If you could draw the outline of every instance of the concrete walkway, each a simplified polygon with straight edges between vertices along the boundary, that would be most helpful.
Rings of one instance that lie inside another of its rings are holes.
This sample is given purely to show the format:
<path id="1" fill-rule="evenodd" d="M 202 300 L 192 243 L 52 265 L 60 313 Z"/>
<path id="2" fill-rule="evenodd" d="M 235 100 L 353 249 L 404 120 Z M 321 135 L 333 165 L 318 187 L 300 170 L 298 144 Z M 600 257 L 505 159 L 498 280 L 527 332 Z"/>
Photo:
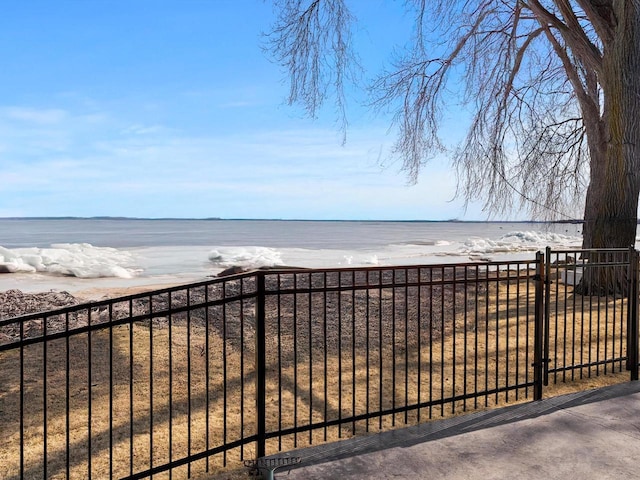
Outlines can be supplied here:
<path id="1" fill-rule="evenodd" d="M 402 429 L 300 450 L 291 454 L 302 458 L 298 469 L 276 471 L 276 478 L 291 480 L 302 479 L 526 479 L 591 479 L 640 479 L 640 382 L 632 382 L 484 412 L 479 412 Z"/>

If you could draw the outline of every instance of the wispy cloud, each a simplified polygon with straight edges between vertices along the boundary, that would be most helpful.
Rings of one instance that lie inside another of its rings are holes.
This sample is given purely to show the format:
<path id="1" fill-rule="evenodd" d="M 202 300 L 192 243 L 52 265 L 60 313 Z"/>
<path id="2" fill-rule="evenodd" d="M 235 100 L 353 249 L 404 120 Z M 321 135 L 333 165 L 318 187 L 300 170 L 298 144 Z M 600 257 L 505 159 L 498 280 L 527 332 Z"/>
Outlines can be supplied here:
<path id="1" fill-rule="evenodd" d="M 0 115 L 5 117 L 10 120 L 17 121 L 39 125 L 57 125 L 65 121 L 68 117 L 68 112 L 61 109 L 39 109 L 24 107 L 6 107 L 0 110 Z"/>
<path id="2" fill-rule="evenodd" d="M 172 131 L 166 127 L 159 125 L 150 125 L 134 124 L 125 128 L 120 132 L 124 135 L 154 135 L 158 134 L 167 133 Z"/>
<path id="3" fill-rule="evenodd" d="M 5 139 L 0 153 L 0 177 L 8 180 L 0 188 L 0 202 L 7 211 L 21 211 L 28 215 L 218 216 L 227 217 L 332 218 L 433 218 L 429 205 L 436 205 L 439 219 L 455 189 L 448 171 L 436 169 L 417 187 L 407 187 L 405 174 L 380 167 L 379 156 L 391 142 L 383 129 L 359 129 L 351 131 L 348 143 L 342 147 L 338 133 L 332 130 L 311 126 L 303 128 L 252 128 L 230 135 L 212 131 L 196 135 L 158 123 L 132 122 L 106 110 L 74 111 L 60 109 L 44 110 L 0 107 L 0 135 Z M 24 125 L 17 129 L 10 121 L 17 115 L 24 119 Z"/>

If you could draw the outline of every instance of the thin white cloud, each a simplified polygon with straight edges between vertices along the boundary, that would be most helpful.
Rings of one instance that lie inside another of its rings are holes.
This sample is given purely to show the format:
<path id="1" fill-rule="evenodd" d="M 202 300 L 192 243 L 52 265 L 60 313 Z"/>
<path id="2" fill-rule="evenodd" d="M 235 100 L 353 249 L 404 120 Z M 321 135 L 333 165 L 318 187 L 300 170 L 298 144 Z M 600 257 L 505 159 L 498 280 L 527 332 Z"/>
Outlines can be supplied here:
<path id="1" fill-rule="evenodd" d="M 161 125 L 149 125 L 135 124 L 127 127 L 120 132 L 125 135 L 151 135 L 165 133 L 167 133 L 171 130 Z"/>
<path id="2" fill-rule="evenodd" d="M 379 158 L 391 142 L 383 129 L 352 129 L 347 145 L 342 146 L 336 131 L 316 127 L 294 128 L 255 128 L 229 135 L 212 130 L 198 135 L 188 134 L 158 123 L 132 122 L 118 119 L 113 113 L 98 110 L 74 112 L 61 109 L 45 110 L 0 108 L 0 136 L 4 137 L 5 150 L 0 152 L 0 177 L 8 180 L 0 189 L 0 203 L 7 212 L 19 211 L 29 215 L 221 216 L 226 217 L 333 218 L 442 218 L 443 211 L 454 208 L 448 202 L 454 192 L 450 172 L 437 166 L 414 187 L 406 187 L 406 176 L 395 169 L 380 167 Z M 44 119 L 17 128 L 10 120 L 20 110 L 25 118 Z M 446 216 L 462 216 L 457 204 L 457 213 Z"/>
<path id="3" fill-rule="evenodd" d="M 6 107 L 0 111 L 0 115 L 5 116 L 11 120 L 16 120 L 39 125 L 55 125 L 59 124 L 67 119 L 69 115 L 65 110 L 59 109 L 39 109 L 24 107 Z"/>

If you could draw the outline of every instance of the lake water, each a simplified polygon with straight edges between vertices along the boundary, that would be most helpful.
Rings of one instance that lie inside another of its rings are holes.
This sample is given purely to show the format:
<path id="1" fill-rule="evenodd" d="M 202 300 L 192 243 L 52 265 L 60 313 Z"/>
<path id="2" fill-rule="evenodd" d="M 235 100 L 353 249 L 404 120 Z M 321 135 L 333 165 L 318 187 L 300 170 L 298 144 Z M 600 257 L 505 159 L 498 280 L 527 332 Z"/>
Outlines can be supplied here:
<path id="1" fill-rule="evenodd" d="M 18 288 L 27 291 L 55 289 L 75 290 L 88 288 L 196 281 L 215 274 L 232 265 L 251 267 L 284 265 L 319 268 L 324 267 L 421 264 L 532 258 L 535 251 L 551 246 L 555 248 L 572 248 L 581 246 L 581 225 L 567 224 L 479 222 L 284 221 L 272 220 L 166 220 L 122 219 L 0 219 L 0 272 L 0 290 Z"/>

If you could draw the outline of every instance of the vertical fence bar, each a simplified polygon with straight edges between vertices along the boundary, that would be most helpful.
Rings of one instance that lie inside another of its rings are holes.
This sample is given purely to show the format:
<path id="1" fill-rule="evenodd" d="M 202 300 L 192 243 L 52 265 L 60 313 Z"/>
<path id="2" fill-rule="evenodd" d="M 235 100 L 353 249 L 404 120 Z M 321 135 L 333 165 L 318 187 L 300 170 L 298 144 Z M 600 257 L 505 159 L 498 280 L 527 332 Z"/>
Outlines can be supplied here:
<path id="1" fill-rule="evenodd" d="M 464 265 L 464 306 L 463 310 L 464 314 L 463 335 L 464 335 L 463 342 L 464 342 L 463 353 L 464 358 L 463 361 L 463 411 L 467 411 L 467 379 L 468 347 L 468 307 L 468 267 Z"/>
<path id="2" fill-rule="evenodd" d="M 298 448 L 298 274 L 293 272 L 293 313 L 291 319 L 293 323 L 293 404 L 293 448 Z"/>
<path id="3" fill-rule="evenodd" d="M 433 360 L 433 341 L 434 337 L 433 332 L 433 308 L 434 304 L 433 299 L 433 267 L 429 269 L 429 344 L 429 411 L 428 418 L 432 420 L 433 412 L 433 373 L 434 369 Z"/>
<path id="4" fill-rule="evenodd" d="M 405 400 L 404 405 L 405 408 L 409 403 L 408 389 L 409 379 L 408 370 L 409 362 L 408 358 L 409 346 L 408 329 L 409 331 L 409 319 L 408 294 L 409 270 L 404 268 L 404 374 L 405 372 L 404 381 Z M 405 410 L 404 415 L 404 423 L 408 424 L 408 410 Z"/>
<path id="5" fill-rule="evenodd" d="M 584 312 L 585 296 L 580 294 L 580 319 L 581 317 L 580 326 L 580 346 L 579 361 L 581 366 L 580 369 L 580 379 L 584 379 L 584 347 L 585 327 Z M 575 265 L 575 272 L 578 273 L 578 255 L 576 252 Z M 584 274 L 584 257 L 583 257 L 580 271 Z M 574 274 L 574 304 L 575 302 L 575 289 L 577 281 Z"/>
<path id="6" fill-rule="evenodd" d="M 479 315 L 478 303 L 479 297 L 479 284 L 480 282 L 478 265 L 475 265 L 474 272 L 474 283 L 475 289 L 474 294 L 475 298 L 474 303 L 474 370 L 474 392 L 478 393 L 478 363 L 479 359 L 478 352 L 479 339 L 478 335 Z M 474 408 L 478 408 L 478 396 L 474 394 Z"/>
<path id="7" fill-rule="evenodd" d="M 87 416 L 87 438 L 88 442 L 87 461 L 87 468 L 88 478 L 92 478 L 92 338 L 91 323 L 92 319 L 91 314 L 91 308 L 87 308 L 87 324 L 89 328 L 87 335 L 87 395 L 87 399 L 88 403 L 87 408 L 88 415 Z"/>
<path id="8" fill-rule="evenodd" d="M 313 424 L 313 400 L 314 396 L 313 387 L 313 315 L 313 273 L 308 273 L 308 287 L 309 291 L 308 296 L 308 330 L 309 370 L 309 425 Z M 313 429 L 309 429 L 309 444 L 313 444 Z"/>
<path id="9" fill-rule="evenodd" d="M 576 296 L 575 289 L 577 282 L 575 277 L 577 270 L 574 270 L 574 276 L 572 296 L 572 339 L 571 343 L 572 347 L 572 354 L 571 359 L 572 365 L 575 365 L 576 360 L 575 350 L 576 352 Z M 568 279 L 569 272 L 570 258 L 567 257 L 567 266 L 565 270 L 565 279 L 569 280 Z M 566 297 L 567 299 L 568 280 L 565 284 L 565 310 L 567 304 Z M 575 369 L 572 369 L 571 380 L 575 380 Z M 575 267 L 576 262 L 574 258 L 573 262 Z M 582 325 L 582 321 L 579 323 Z M 580 373 L 583 371 L 580 369 Z"/>
<path id="10" fill-rule="evenodd" d="M 19 372 L 20 384 L 19 388 L 20 396 L 19 405 L 20 441 L 20 478 L 23 478 L 25 463 L 24 441 L 25 437 L 25 429 L 24 418 L 25 410 L 24 406 L 25 402 L 25 386 L 24 375 L 25 371 L 24 364 L 25 357 L 24 350 L 24 338 L 25 340 L 24 322 L 19 322 L 19 338 L 20 342 L 19 353 Z"/>
<path id="11" fill-rule="evenodd" d="M 379 355 L 378 362 L 379 379 L 378 390 L 378 407 L 381 412 L 383 409 L 383 320 L 382 315 L 383 303 L 382 299 L 383 295 L 383 287 L 382 282 L 383 276 L 383 272 L 381 269 L 378 273 L 378 282 L 379 286 L 378 291 L 378 351 Z M 381 414 L 378 418 L 379 429 L 382 430 L 383 426 L 383 417 Z"/>
<path id="12" fill-rule="evenodd" d="M 563 367 L 567 367 L 567 358 L 568 354 L 567 349 L 568 330 L 567 305 L 567 287 L 565 283 L 563 290 L 563 351 Z M 556 264 L 556 285 L 559 285 L 556 289 L 556 304 L 559 302 L 560 292 L 559 286 L 561 273 L 560 270 L 560 265 L 561 263 L 560 256 L 558 254 Z M 566 273 L 567 254 L 563 253 L 563 263 Z M 566 368 L 563 372 L 562 382 L 566 382 Z M 574 371 L 572 368 L 570 372 L 572 380 L 573 379 Z M 573 352 L 573 343 L 571 347 Z M 571 365 L 573 366 L 573 361 L 571 361 Z"/>
<path id="13" fill-rule="evenodd" d="M 191 299 L 190 295 L 191 289 L 187 287 L 186 294 L 186 300 L 188 309 L 186 313 L 187 329 L 187 353 L 186 351 L 187 369 L 187 448 L 188 456 L 190 457 L 192 453 L 192 371 L 191 358 L 192 354 L 191 345 Z M 187 465 L 187 477 L 191 478 L 191 469 L 192 465 L 190 461 Z M 168 442 L 172 442 L 171 437 Z"/>
<path id="14" fill-rule="evenodd" d="M 612 334 L 611 347 L 612 357 L 614 360 L 612 363 L 612 373 L 615 373 L 616 361 L 615 363 L 616 353 L 616 339 L 617 307 L 618 293 L 620 294 L 621 306 L 624 305 L 624 292 L 617 292 L 617 288 L 613 293 L 613 300 L 611 317 L 612 319 Z M 623 263 L 626 257 L 627 267 L 627 273 L 629 273 L 629 267 L 632 261 L 633 256 L 631 250 L 626 254 L 628 255 L 621 254 L 621 259 Z M 624 330 L 624 326 L 621 320 L 621 322 L 618 337 L 622 338 Z M 619 371 L 622 372 L 622 359 L 619 363 Z M 622 349 L 619 350 L 620 359 L 623 355 Z M 627 280 L 627 286 L 631 281 L 630 276 Z"/>
<path id="15" fill-rule="evenodd" d="M 132 319 L 133 317 L 133 301 L 130 299 L 128 303 L 129 329 L 129 400 L 129 432 L 130 436 L 129 451 L 129 476 L 133 475 L 134 463 L 134 381 L 134 323 Z"/>
<path id="16" fill-rule="evenodd" d="M 282 363 L 282 295 L 279 293 L 282 288 L 282 276 L 278 272 L 277 279 L 278 292 L 276 296 L 276 313 L 278 320 L 278 431 L 282 431 L 282 372 L 283 368 Z M 278 450 L 282 450 L 282 435 L 278 435 Z"/>
<path id="17" fill-rule="evenodd" d="M 283 370 L 282 353 L 282 304 L 281 295 L 279 292 L 282 288 L 282 281 L 281 274 L 277 274 L 277 286 L 278 290 L 277 297 L 277 332 L 278 382 L 278 428 L 280 432 L 282 430 L 283 410 L 283 399 L 282 374 Z M 282 435 L 278 435 L 278 442 L 279 450 L 282 450 Z M 326 393 L 325 391 L 325 406 L 326 404 Z M 326 273 L 325 275 L 325 287 L 326 285 Z M 326 418 L 326 406 L 325 408 L 325 420 Z M 326 357 L 326 346 L 325 348 L 325 359 Z M 325 346 L 326 344 L 326 334 L 325 336 Z M 326 361 L 325 363 L 325 372 L 326 370 Z M 325 441 L 326 439 L 326 430 L 325 432 Z"/>
<path id="18" fill-rule="evenodd" d="M 45 479 L 48 475 L 47 467 L 48 461 L 48 444 L 47 437 L 48 427 L 47 398 L 48 394 L 47 385 L 47 361 L 48 351 L 47 347 L 48 343 L 47 336 L 47 329 L 48 317 L 44 316 L 42 320 L 43 324 L 43 403 L 43 475 Z M 91 388 L 89 388 L 89 393 L 91 392 Z"/>
<path id="19" fill-rule="evenodd" d="M 451 377 L 452 381 L 451 394 L 452 398 L 451 405 L 451 413 L 455 414 L 456 382 L 456 362 L 457 358 L 456 351 L 456 333 L 457 327 L 456 323 L 457 321 L 456 302 L 457 304 L 456 296 L 457 284 L 456 286 L 457 266 L 453 266 L 451 270 L 452 280 L 451 288 L 452 304 L 451 310 L 452 310 L 452 362 L 452 370 Z M 445 357 L 443 351 L 442 357 Z M 444 276 L 443 280 L 447 278 Z"/>
<path id="20" fill-rule="evenodd" d="M 323 437 L 324 441 L 327 441 L 328 430 L 325 422 L 328 420 L 328 346 L 327 333 L 328 335 L 327 322 L 328 318 L 327 311 L 327 272 L 323 272 L 323 306 L 322 312 L 323 332 L 323 373 L 324 377 L 323 386 L 323 399 L 324 403 L 323 410 L 323 420 L 325 424 L 323 431 Z"/>
<path id="21" fill-rule="evenodd" d="M 497 406 L 499 401 L 500 387 L 499 375 L 500 371 L 500 324 L 501 312 L 500 308 L 496 308 L 495 315 L 495 384 L 494 388 L 495 392 L 495 397 L 494 401 Z M 494 299 L 496 307 L 500 305 L 500 289 L 501 277 L 500 268 L 497 266 L 495 276 L 495 294 Z M 505 317 L 507 314 L 505 311 Z"/>
<path id="22" fill-rule="evenodd" d="M 509 321 L 511 316 L 510 309 L 510 296 L 511 274 L 510 272 L 511 266 L 510 262 L 506 266 L 506 286 L 505 311 L 506 313 L 505 320 L 505 380 L 504 384 L 505 390 L 505 402 L 509 402 L 509 356 L 510 352 L 509 337 L 509 329 L 510 325 Z"/>
<path id="23" fill-rule="evenodd" d="M 294 434 L 294 448 L 297 448 L 298 434 L 298 404 L 299 400 L 298 389 L 298 336 L 297 328 L 298 320 L 297 316 L 298 312 L 298 275 L 293 273 L 293 310 L 292 318 L 293 332 L 293 337 L 292 341 L 293 345 L 293 412 Z"/>
<path id="24" fill-rule="evenodd" d="M 558 263 L 560 254 L 556 253 L 555 256 L 555 260 L 553 263 L 553 267 L 555 270 L 555 281 L 556 285 L 554 297 L 554 326 L 553 330 L 554 334 L 554 340 L 553 357 L 554 361 L 553 380 L 554 384 L 558 384 L 558 367 L 562 367 L 566 366 L 564 355 L 561 365 L 559 359 L 558 347 L 559 341 L 559 331 L 560 327 L 559 322 L 559 299 L 558 276 Z M 551 272 L 552 264 L 550 255 L 547 259 L 547 273 L 546 278 L 547 282 L 547 291 L 550 292 L 552 283 L 551 282 Z M 566 370 L 562 369 L 562 380 L 564 383 Z M 564 342 L 563 344 L 563 352 L 564 350 Z"/>
<path id="25" fill-rule="evenodd" d="M 338 338 L 337 344 L 338 360 L 338 426 L 338 438 L 342 438 L 342 294 L 341 290 L 342 284 L 342 272 L 338 272 L 337 275 L 338 294 L 337 303 L 338 312 L 337 310 L 338 320 L 337 332 Z M 295 341 L 295 330 L 294 332 L 294 343 Z"/>
<path id="26" fill-rule="evenodd" d="M 604 306 L 604 349 L 603 355 L 604 365 L 603 367 L 605 376 L 608 372 L 608 363 L 609 326 L 609 307 L 610 299 L 609 295 L 610 293 L 608 287 L 605 291 Z M 605 285 L 615 285 L 616 282 L 615 277 L 618 273 L 619 267 L 605 268 Z M 620 260 L 616 253 L 612 254 L 607 256 L 606 260 L 614 263 Z M 618 288 L 614 286 L 613 288 L 614 302 L 615 300 L 615 289 Z"/>
<path id="27" fill-rule="evenodd" d="M 154 450 L 153 435 L 154 437 L 153 406 L 153 389 L 154 385 L 153 378 L 153 357 L 154 353 L 153 346 L 153 293 L 149 295 L 149 373 L 149 469 L 153 468 Z M 152 474 L 150 478 L 154 478 Z"/>
<path id="28" fill-rule="evenodd" d="M 265 291 L 265 274 L 262 272 L 257 272 L 256 281 L 257 285 L 256 308 L 256 332 L 255 336 L 256 346 L 255 350 L 256 354 L 256 423 L 257 429 L 256 452 L 256 457 L 260 458 L 265 456 L 266 430 L 266 347 L 265 340 L 266 336 L 265 321 L 265 300 L 266 296 Z"/>
<path id="29" fill-rule="evenodd" d="M 520 310 L 521 306 L 520 301 L 521 296 L 520 293 L 520 285 L 521 263 L 516 263 L 516 302 L 515 313 L 516 321 L 515 350 L 516 354 L 515 365 L 515 385 L 518 386 L 520 379 L 520 363 L 519 359 L 520 351 L 520 322 L 521 324 Z M 516 402 L 519 398 L 519 394 L 520 390 L 518 387 L 515 391 L 515 396 Z M 524 297 L 527 298 L 527 304 L 528 302 L 528 297 Z"/>
<path id="30" fill-rule="evenodd" d="M 627 368 L 625 364 L 623 367 L 624 356 L 628 357 L 628 350 L 625 350 L 627 339 L 631 334 L 629 330 L 630 325 L 624 323 L 626 322 L 625 314 L 626 312 L 627 317 L 630 313 L 629 311 L 632 307 L 631 299 L 634 298 L 638 299 L 639 291 L 631 289 L 631 291 L 627 298 L 626 311 L 625 313 L 624 293 L 620 296 L 623 296 L 620 308 L 620 315 L 621 329 L 619 337 L 619 348 L 621 360 L 619 367 L 620 372 Z M 638 253 L 635 249 L 630 247 L 632 251 L 631 255 L 628 259 L 630 266 L 633 262 L 634 266 L 629 280 L 631 283 L 634 275 L 637 280 L 638 276 Z M 636 312 L 637 310 L 637 301 L 636 303 Z M 626 331 L 626 335 L 624 335 L 624 331 Z"/>
<path id="31" fill-rule="evenodd" d="M 529 385 L 530 371 L 529 365 L 530 353 L 530 323 L 528 320 L 530 316 L 530 291 L 531 283 L 530 279 L 527 279 L 525 289 L 525 297 L 527 300 L 525 306 L 525 355 L 524 367 L 525 369 L 525 384 Z M 525 386 L 525 397 L 529 398 L 529 386 Z M 531 268 L 530 262 L 527 262 L 527 272 L 529 272 Z M 534 296 L 535 294 L 535 285 L 534 287 Z M 534 305 L 535 303 L 535 295 L 534 297 Z"/>
<path id="32" fill-rule="evenodd" d="M 168 448 L 168 456 L 169 462 L 173 461 L 173 400 L 173 336 L 172 332 L 173 328 L 172 301 L 172 293 L 168 292 L 168 307 L 169 311 L 168 318 L 168 392 L 169 399 L 168 408 L 168 427 L 169 431 Z M 172 470 L 169 473 L 169 480 L 172 480 Z"/>
<path id="33" fill-rule="evenodd" d="M 544 329 L 543 340 L 544 344 L 543 351 L 543 356 L 540 357 L 540 361 L 544 361 L 544 376 L 543 381 L 545 386 L 548 386 L 549 366 L 549 354 L 550 348 L 549 344 L 550 328 L 550 286 L 549 279 L 551 259 L 551 248 L 547 246 L 545 257 L 536 259 L 544 263 L 544 273 L 539 265 L 537 278 L 544 283 L 540 285 L 536 284 L 536 288 L 540 287 L 544 289 L 544 299 L 538 300 L 538 290 L 536 290 L 536 308 L 540 301 L 540 306 L 544 305 L 544 320 L 542 324 Z M 539 332 L 535 332 L 536 338 Z"/>
<path id="34" fill-rule="evenodd" d="M 207 451 L 210 449 L 210 337 L 209 294 L 209 286 L 204 286 L 205 320 L 205 398 L 205 406 L 206 410 L 205 415 L 205 447 Z M 206 472 L 210 472 L 210 456 L 206 456 Z"/>
<path id="35" fill-rule="evenodd" d="M 629 257 L 629 278 L 628 318 L 628 328 L 627 332 L 628 342 L 628 354 L 631 373 L 630 371 L 631 380 L 638 380 L 638 298 L 639 294 L 638 287 L 638 252 L 630 246 Z"/>
<path id="36" fill-rule="evenodd" d="M 597 319 L 596 336 L 596 361 L 595 365 L 596 371 L 596 376 L 600 376 L 600 362 L 601 354 L 600 356 L 601 322 L 601 292 L 598 292 L 597 297 L 597 314 L 596 321 Z M 605 267 L 600 264 L 606 263 L 606 256 L 603 260 L 603 254 L 598 251 L 596 263 L 597 264 L 596 268 L 599 270 Z M 602 281 L 602 274 L 598 274 L 599 281 Z M 590 307 L 590 312 L 592 312 L 594 308 Z M 608 272 L 605 269 L 605 278 Z M 594 289 L 590 288 L 590 292 Z"/>
<path id="37" fill-rule="evenodd" d="M 421 373 L 423 361 L 422 360 L 422 314 L 421 309 L 422 287 L 422 269 L 418 267 L 416 272 L 417 276 L 417 310 L 416 314 L 417 318 L 417 357 L 418 361 L 417 370 L 417 383 L 416 402 L 421 404 L 421 388 L 422 378 Z M 420 407 L 417 411 L 416 421 L 420 424 L 420 418 L 421 410 Z"/>
<path id="38" fill-rule="evenodd" d="M 112 323 L 113 317 L 113 305 L 111 302 L 108 307 L 109 331 L 109 478 L 113 478 L 113 455 L 114 443 L 113 439 L 114 407 L 114 376 L 113 374 L 114 366 L 113 349 L 114 351 L 113 327 Z"/>
<path id="39" fill-rule="evenodd" d="M 229 402 L 228 393 L 228 362 L 228 357 L 227 353 L 228 349 L 227 301 L 227 281 L 224 281 L 221 285 L 222 314 L 222 348 L 223 352 L 222 356 L 223 408 L 223 420 L 222 418 L 223 428 L 222 437 L 225 444 L 227 443 L 228 431 L 228 406 Z M 228 454 L 226 449 L 223 453 L 223 466 L 226 467 Z M 243 355 L 242 350 L 239 355 Z"/>
<path id="40" fill-rule="evenodd" d="M 356 281 L 355 270 L 353 270 L 351 277 L 351 337 L 351 352 L 352 370 L 351 374 L 352 378 L 351 400 L 351 414 L 354 418 L 352 425 L 352 435 L 355 435 L 356 431 L 356 423 L 355 419 L 356 411 L 356 376 L 357 372 L 356 363 L 356 288 Z M 310 398 L 312 398 L 311 389 L 310 390 Z M 310 347 L 311 345 L 311 337 L 310 339 Z M 310 349 L 310 355 L 311 353 L 311 347 Z"/>
<path id="41" fill-rule="evenodd" d="M 392 411 L 392 426 L 395 427 L 396 423 L 396 370 L 397 366 L 396 359 L 396 271 L 392 269 L 390 270 L 391 278 L 391 283 L 390 287 L 391 291 L 391 319 L 392 323 L 391 334 L 391 351 L 392 377 L 391 381 L 392 385 L 391 395 Z"/>
<path id="42" fill-rule="evenodd" d="M 65 467 L 66 478 L 70 479 L 70 420 L 70 369 L 71 367 L 69 331 L 69 311 L 65 315 L 65 367 L 66 371 L 65 380 L 65 393 L 66 397 L 65 402 Z"/>
<path id="43" fill-rule="evenodd" d="M 443 401 L 445 397 L 445 383 L 443 380 L 445 377 L 445 356 L 444 352 L 446 351 L 445 340 L 446 325 L 445 316 L 445 292 L 446 286 L 444 281 L 445 279 L 445 269 L 443 266 L 440 270 L 440 277 L 439 279 L 441 283 L 440 296 L 440 324 L 441 328 L 440 333 L 440 408 L 440 416 L 444 417 L 445 402 Z"/>
<path id="44" fill-rule="evenodd" d="M 240 320 L 239 339 L 240 343 L 239 348 L 241 353 L 240 358 L 239 374 L 240 382 L 240 426 L 241 430 L 240 437 L 244 441 L 245 420 L 244 418 L 245 406 L 245 380 L 245 353 L 244 338 L 245 334 L 244 319 L 244 301 L 243 296 L 244 277 L 239 280 L 239 291 L 240 295 L 239 308 L 239 322 Z M 240 446 L 240 460 L 244 460 L 244 449 L 245 445 L 243 441 Z M 265 324 L 263 320 L 262 324 L 264 329 Z"/>
<path id="45" fill-rule="evenodd" d="M 366 357 L 365 361 L 366 365 L 366 404 L 365 411 L 367 415 L 370 413 L 370 320 L 370 293 L 369 289 L 370 285 L 370 272 L 366 271 L 366 284 L 367 288 L 366 293 L 366 348 L 365 353 Z M 369 433 L 369 426 L 370 420 L 367 416 L 366 422 L 365 431 Z"/>
<path id="46" fill-rule="evenodd" d="M 544 301 L 545 279 L 543 271 L 544 257 L 541 252 L 537 252 L 536 257 L 535 296 L 535 302 L 534 313 L 535 317 L 534 326 L 534 400 L 540 400 L 542 397 L 543 384 L 547 385 L 545 377 L 547 369 L 543 367 L 546 363 L 543 357 L 543 345 L 547 343 L 548 336 L 544 321 L 545 317 L 543 301 Z"/>
<path id="47" fill-rule="evenodd" d="M 588 296 L 587 300 L 588 310 L 589 325 L 588 330 L 589 331 L 587 344 L 588 346 L 588 356 L 587 354 L 588 362 L 588 377 L 591 378 L 592 372 L 592 346 L 591 346 L 593 339 L 593 328 L 592 299 L 593 289 L 589 288 Z M 583 276 L 587 272 L 585 264 L 587 260 L 583 255 Z M 593 255 L 588 256 L 588 260 L 592 260 L 591 259 Z M 589 274 L 589 277 L 593 275 L 592 270 Z M 584 292 L 583 295 L 584 298 Z"/>
<path id="48" fill-rule="evenodd" d="M 485 271 L 485 297 L 484 301 L 485 305 L 484 314 L 484 343 L 485 347 L 484 364 L 484 373 L 485 371 L 484 380 L 484 389 L 485 393 L 484 398 L 484 406 L 487 407 L 489 406 L 489 343 L 489 314 L 490 292 L 490 283 L 489 267 Z"/>

